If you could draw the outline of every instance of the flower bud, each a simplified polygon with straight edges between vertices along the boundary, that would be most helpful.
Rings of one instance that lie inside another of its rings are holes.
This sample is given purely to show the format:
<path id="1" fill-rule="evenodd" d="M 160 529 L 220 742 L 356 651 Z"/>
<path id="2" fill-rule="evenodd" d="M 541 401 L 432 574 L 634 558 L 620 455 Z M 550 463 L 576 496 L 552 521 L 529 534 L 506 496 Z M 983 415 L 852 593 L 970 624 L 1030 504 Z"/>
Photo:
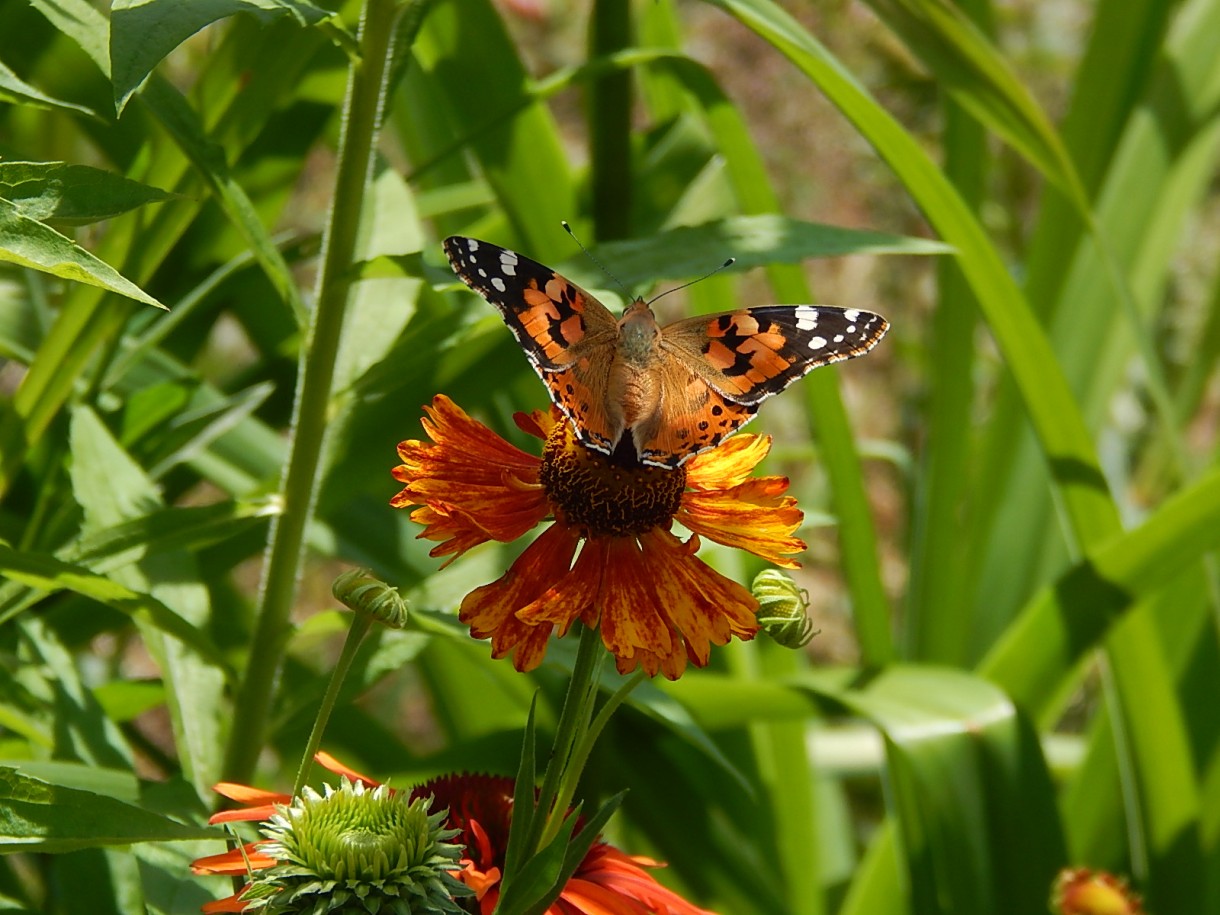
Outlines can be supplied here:
<path id="1" fill-rule="evenodd" d="M 367 569 L 352 569 L 337 577 L 332 586 L 332 595 L 351 610 L 371 617 L 389 628 L 400 629 L 406 625 L 408 613 L 405 601 L 396 589 L 373 577 Z"/>
<path id="2" fill-rule="evenodd" d="M 756 617 L 758 623 L 773 640 L 784 647 L 796 649 L 805 646 L 816 633 L 807 614 L 809 602 L 808 591 L 798 587 L 790 577 L 775 569 L 761 571 L 754 579 L 751 590 L 759 605 Z"/>

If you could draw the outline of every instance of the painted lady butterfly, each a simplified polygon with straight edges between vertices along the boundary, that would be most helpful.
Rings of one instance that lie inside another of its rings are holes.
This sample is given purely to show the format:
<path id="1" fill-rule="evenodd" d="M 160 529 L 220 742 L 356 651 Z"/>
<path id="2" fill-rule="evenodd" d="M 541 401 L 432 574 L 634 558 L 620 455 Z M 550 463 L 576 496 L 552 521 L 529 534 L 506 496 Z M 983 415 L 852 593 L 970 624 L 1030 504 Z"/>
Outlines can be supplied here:
<path id="1" fill-rule="evenodd" d="M 781 391 L 814 368 L 868 353 L 889 328 L 882 316 L 861 310 L 809 305 L 773 305 L 685 319 L 660 328 L 647 302 L 637 298 L 618 319 L 592 295 L 547 267 L 514 252 L 484 241 L 454 236 L 443 244 L 456 275 L 499 310 L 557 405 L 568 418 L 582 443 L 625 464 L 676 468 L 694 455 L 713 448 L 751 419 L 765 399 Z"/>

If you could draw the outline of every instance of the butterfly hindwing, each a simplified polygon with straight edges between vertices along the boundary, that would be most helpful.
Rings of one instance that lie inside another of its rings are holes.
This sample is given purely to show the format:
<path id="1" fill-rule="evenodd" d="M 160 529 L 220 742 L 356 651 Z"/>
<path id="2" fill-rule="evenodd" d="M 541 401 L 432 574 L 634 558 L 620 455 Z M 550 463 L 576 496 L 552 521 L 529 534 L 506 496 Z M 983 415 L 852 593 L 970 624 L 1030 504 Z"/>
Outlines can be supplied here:
<path id="1" fill-rule="evenodd" d="M 632 431 L 636 452 L 641 463 L 675 469 L 694 455 L 714 448 L 752 418 L 758 406 L 735 402 L 725 397 L 698 373 L 691 370 L 685 360 L 665 360 L 658 370 L 661 402 L 664 406 L 659 421 L 635 427 Z"/>

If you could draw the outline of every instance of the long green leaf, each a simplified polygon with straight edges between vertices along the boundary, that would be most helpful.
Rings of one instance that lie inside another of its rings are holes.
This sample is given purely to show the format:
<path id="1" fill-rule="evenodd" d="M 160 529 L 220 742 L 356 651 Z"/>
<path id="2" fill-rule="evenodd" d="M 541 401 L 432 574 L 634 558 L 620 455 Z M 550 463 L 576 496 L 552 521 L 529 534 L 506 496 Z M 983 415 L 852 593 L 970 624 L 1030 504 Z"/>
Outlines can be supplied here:
<path id="1" fill-rule="evenodd" d="M 59 853 L 101 846 L 124 846 L 140 842 L 159 842 L 214 838 L 218 835 L 216 830 L 183 825 L 161 816 L 101 795 L 49 783 L 28 776 L 13 768 L 0 767 L 0 853 L 28 852 Z"/>
<path id="2" fill-rule="evenodd" d="M 735 16 L 791 59 L 835 103 L 886 160 L 945 241 L 957 248 L 959 262 L 1017 385 L 1060 496 L 1077 546 L 1093 544 L 1118 529 L 1118 518 L 1086 426 L 1047 339 L 993 244 L 963 201 L 914 138 L 900 127 L 810 34 L 769 0 L 708 0 Z"/>

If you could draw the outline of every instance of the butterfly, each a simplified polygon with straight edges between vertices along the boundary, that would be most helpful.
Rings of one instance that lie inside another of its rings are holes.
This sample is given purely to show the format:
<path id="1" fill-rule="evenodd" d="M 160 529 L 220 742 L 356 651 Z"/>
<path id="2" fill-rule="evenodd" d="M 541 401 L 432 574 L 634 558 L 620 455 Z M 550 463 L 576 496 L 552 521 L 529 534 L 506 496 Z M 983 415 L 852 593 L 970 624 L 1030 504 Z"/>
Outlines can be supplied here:
<path id="1" fill-rule="evenodd" d="M 617 318 L 593 296 L 548 267 L 510 250 L 472 238 L 453 236 L 442 243 L 450 264 L 462 281 L 496 307 L 581 442 L 625 466 L 649 465 L 673 470 L 695 455 L 713 448 L 751 419 L 762 403 L 816 367 L 866 354 L 890 327 L 885 319 L 871 312 L 814 305 L 771 305 L 684 319 L 661 327 L 645 300 L 638 298 Z"/>

